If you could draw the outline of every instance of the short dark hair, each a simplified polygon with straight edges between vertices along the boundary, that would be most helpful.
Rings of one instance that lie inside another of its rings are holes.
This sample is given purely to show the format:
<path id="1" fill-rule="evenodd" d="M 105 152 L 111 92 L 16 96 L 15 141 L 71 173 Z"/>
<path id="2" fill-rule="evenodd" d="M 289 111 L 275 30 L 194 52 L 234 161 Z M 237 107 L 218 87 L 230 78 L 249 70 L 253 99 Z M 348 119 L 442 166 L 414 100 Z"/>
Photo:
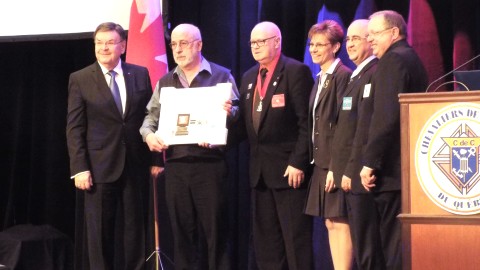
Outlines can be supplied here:
<path id="1" fill-rule="evenodd" d="M 93 38 L 95 39 L 97 33 L 99 32 L 103 32 L 114 31 L 118 33 L 121 39 L 121 41 L 126 40 L 126 32 L 121 25 L 111 22 L 103 22 L 105 23 L 101 23 L 96 29 L 94 33 Z"/>
<path id="2" fill-rule="evenodd" d="M 332 20 L 325 20 L 320 23 L 318 23 L 312 26 L 309 31 L 308 36 L 311 40 L 314 34 L 325 34 L 331 43 L 342 43 L 344 36 L 344 32 L 342 28 L 336 21 Z"/>
<path id="3" fill-rule="evenodd" d="M 320 23 L 313 25 L 310 29 L 308 33 L 308 38 L 311 40 L 314 34 L 323 34 L 327 37 L 331 44 L 339 43 L 341 48 L 337 51 L 336 56 L 341 50 L 344 37 L 344 32 L 342 27 L 341 27 L 339 23 L 333 20 L 325 20 Z"/>
<path id="4" fill-rule="evenodd" d="M 399 35 L 405 38 L 407 38 L 407 26 L 405 21 L 402 15 L 395 11 L 391 10 L 382 10 L 384 11 L 379 11 L 372 14 L 369 18 L 370 19 L 377 16 L 382 16 L 386 25 L 384 26 L 388 28 L 397 27 L 399 30 Z"/>

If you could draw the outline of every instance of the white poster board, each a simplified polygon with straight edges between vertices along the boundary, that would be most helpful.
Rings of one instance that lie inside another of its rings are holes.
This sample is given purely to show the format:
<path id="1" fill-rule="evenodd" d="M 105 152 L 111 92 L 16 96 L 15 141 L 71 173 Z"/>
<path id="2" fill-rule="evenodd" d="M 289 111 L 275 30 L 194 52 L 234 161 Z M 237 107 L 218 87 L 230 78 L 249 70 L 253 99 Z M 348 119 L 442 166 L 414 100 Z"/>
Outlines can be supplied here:
<path id="1" fill-rule="evenodd" d="M 227 112 L 223 109 L 223 104 L 230 99 L 232 88 L 232 83 L 221 83 L 211 87 L 187 88 L 183 88 L 165 87 L 161 89 L 160 98 L 161 108 L 158 129 L 156 133 L 167 145 L 186 144 L 208 143 L 212 145 L 225 145 L 228 132 L 226 125 Z"/>

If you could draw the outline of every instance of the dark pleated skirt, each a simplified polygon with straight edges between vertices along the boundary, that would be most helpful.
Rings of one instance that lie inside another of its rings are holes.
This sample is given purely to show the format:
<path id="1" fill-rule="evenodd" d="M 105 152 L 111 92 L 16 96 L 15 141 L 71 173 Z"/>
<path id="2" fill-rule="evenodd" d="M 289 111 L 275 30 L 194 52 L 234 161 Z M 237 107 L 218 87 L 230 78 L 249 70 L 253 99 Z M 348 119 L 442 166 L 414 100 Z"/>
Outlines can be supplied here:
<path id="1" fill-rule="evenodd" d="M 315 166 L 314 165 L 314 170 L 310 181 L 305 206 L 304 213 L 308 215 L 319 216 L 324 218 L 347 217 L 347 212 L 345 198 L 345 194 L 341 188 L 339 187 L 329 193 L 325 192 L 325 186 L 328 170 Z"/>

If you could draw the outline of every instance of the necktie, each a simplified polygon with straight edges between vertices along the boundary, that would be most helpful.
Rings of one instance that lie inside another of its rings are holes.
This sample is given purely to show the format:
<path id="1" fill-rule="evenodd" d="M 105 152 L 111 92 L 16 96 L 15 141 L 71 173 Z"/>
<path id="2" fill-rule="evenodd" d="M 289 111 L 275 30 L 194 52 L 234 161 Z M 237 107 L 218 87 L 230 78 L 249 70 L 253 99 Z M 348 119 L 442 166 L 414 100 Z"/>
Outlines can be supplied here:
<path id="1" fill-rule="evenodd" d="M 254 100 L 255 102 L 253 108 L 255 108 L 253 111 L 252 116 L 252 120 L 255 131 L 258 133 L 259 123 L 262 110 L 262 100 L 265 93 L 261 90 L 265 90 L 263 88 L 266 76 L 266 75 L 268 71 L 265 67 L 260 70 L 260 78 L 261 80 L 260 87 L 257 87 L 257 91 L 255 91 L 255 96 Z"/>
<path id="2" fill-rule="evenodd" d="M 263 88 L 267 72 L 268 72 L 268 69 L 264 68 L 263 67 L 260 71 L 261 79 L 261 87 Z"/>
<path id="3" fill-rule="evenodd" d="M 121 99 L 118 85 L 115 80 L 115 77 L 117 73 L 113 70 L 112 70 L 107 73 L 108 74 L 111 76 L 109 87 L 111 91 L 115 101 L 117 108 L 122 116 L 123 114 L 123 112 Z"/>

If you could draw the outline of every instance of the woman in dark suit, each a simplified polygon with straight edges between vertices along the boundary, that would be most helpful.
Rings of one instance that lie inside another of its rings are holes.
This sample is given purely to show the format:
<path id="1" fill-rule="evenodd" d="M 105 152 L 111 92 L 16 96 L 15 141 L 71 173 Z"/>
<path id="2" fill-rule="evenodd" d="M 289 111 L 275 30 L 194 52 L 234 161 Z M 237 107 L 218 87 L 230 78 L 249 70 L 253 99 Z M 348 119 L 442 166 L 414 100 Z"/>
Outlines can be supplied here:
<path id="1" fill-rule="evenodd" d="M 332 257 L 335 269 L 349 269 L 352 264 L 352 246 L 347 218 L 345 196 L 340 186 L 341 179 L 334 179 L 330 166 L 331 156 L 331 142 L 334 132 L 338 110 L 342 102 L 343 93 L 347 87 L 352 71 L 347 67 L 336 57 L 340 50 L 344 36 L 342 28 L 339 24 L 331 20 L 326 20 L 321 23 L 313 25 L 309 32 L 309 49 L 313 62 L 320 65 L 321 69 L 311 93 L 309 105 L 309 130 L 312 137 L 310 150 L 311 160 L 314 165 L 314 171 L 310 183 L 305 211 L 306 214 L 325 218 L 328 231 Z"/>

